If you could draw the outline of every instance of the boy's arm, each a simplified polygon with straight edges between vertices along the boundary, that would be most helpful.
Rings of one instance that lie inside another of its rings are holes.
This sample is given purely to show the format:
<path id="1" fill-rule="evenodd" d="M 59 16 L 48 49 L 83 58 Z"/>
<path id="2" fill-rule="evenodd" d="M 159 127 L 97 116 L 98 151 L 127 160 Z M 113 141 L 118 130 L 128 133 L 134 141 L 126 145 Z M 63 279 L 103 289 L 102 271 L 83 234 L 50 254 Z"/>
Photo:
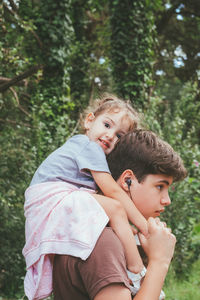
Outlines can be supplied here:
<path id="1" fill-rule="evenodd" d="M 141 235 L 140 236 L 141 243 L 148 257 L 149 261 L 146 274 L 139 291 L 134 298 L 134 300 L 155 300 L 159 299 L 159 296 L 167 273 L 174 251 L 176 240 L 175 236 L 168 230 L 170 229 L 165 228 L 161 222 L 157 222 L 154 218 L 149 218 L 148 222 L 149 234 L 148 239 Z M 95 300 L 111 300 L 109 299 L 130 300 L 131 298 L 130 291 L 124 285 L 116 283 L 115 285 L 114 283 L 101 289 L 94 299 Z"/>
<path id="2" fill-rule="evenodd" d="M 94 300 L 110 300 L 112 299 L 117 300 L 130 300 L 132 299 L 131 294 L 129 289 L 122 284 L 121 284 L 115 283 L 117 284 L 111 284 L 105 287 L 95 296 Z"/>
<path id="3" fill-rule="evenodd" d="M 93 171 L 91 171 L 91 173 L 96 183 L 101 190 L 105 196 L 115 199 L 121 202 L 127 214 L 128 219 L 146 236 L 148 233 L 147 223 L 146 220 L 135 206 L 133 202 L 123 189 L 120 187 L 109 173 Z"/>
<path id="4" fill-rule="evenodd" d="M 158 299 L 166 276 L 172 259 L 175 247 L 176 242 L 176 238 L 171 232 L 171 230 L 165 227 L 162 222 L 151 217 L 148 221 L 149 236 L 146 238 L 140 234 L 140 238 L 141 244 L 147 255 L 149 261 L 146 274 L 142 283 L 141 288 L 133 300 L 151 300 Z"/>

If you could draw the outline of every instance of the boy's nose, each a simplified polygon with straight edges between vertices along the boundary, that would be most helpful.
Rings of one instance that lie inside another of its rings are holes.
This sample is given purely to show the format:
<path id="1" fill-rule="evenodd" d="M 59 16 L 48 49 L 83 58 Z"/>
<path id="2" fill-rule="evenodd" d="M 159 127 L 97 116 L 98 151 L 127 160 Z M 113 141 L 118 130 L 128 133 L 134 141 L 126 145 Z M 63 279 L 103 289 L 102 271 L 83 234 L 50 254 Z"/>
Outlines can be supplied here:
<path id="1" fill-rule="evenodd" d="M 162 197 L 161 201 L 162 205 L 167 206 L 171 204 L 171 200 L 168 193 L 167 195 L 166 193 L 166 195 Z"/>

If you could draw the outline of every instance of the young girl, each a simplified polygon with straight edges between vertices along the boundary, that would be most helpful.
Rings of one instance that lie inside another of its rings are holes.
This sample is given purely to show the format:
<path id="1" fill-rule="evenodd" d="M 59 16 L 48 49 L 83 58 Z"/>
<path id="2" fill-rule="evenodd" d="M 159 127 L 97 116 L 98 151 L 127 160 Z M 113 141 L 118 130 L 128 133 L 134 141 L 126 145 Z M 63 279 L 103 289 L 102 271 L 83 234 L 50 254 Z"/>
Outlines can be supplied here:
<path id="1" fill-rule="evenodd" d="M 120 239 L 124 247 L 126 257 L 128 273 L 133 282 L 145 274 L 143 263 L 137 249 L 133 233 L 128 221 L 132 222 L 146 236 L 148 231 L 146 221 L 136 208 L 132 201 L 111 176 L 105 156 L 112 151 L 121 136 L 136 128 L 139 120 L 136 112 L 128 103 L 113 96 L 107 96 L 100 101 L 96 109 L 88 114 L 84 122 L 85 134 L 76 135 L 70 139 L 62 146 L 49 155 L 39 167 L 34 175 L 29 188 L 25 191 L 26 243 L 23 251 L 26 261 L 27 271 L 24 283 L 26 296 L 30 299 L 41 299 L 47 297 L 52 291 L 52 265 L 54 254 L 66 254 L 76 256 L 85 260 L 91 253 L 99 236 L 108 222 Z M 94 194 L 98 186 L 104 195 Z"/>

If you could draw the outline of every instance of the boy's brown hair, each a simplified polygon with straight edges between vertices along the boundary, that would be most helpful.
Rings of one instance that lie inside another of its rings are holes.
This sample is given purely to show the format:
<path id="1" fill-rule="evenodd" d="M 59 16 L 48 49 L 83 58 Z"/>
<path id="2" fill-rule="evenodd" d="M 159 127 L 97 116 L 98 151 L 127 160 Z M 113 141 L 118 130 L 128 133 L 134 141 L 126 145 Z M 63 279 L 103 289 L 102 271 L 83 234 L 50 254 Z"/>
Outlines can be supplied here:
<path id="1" fill-rule="evenodd" d="M 143 181 L 147 175 L 152 174 L 161 174 L 173 177 L 173 181 L 179 181 L 185 178 L 187 174 L 186 170 L 180 157 L 173 149 L 169 144 L 161 139 L 153 132 L 148 130 L 139 129 L 131 132 L 121 137 L 118 143 L 113 151 L 108 155 L 107 159 L 110 170 L 112 175 L 116 181 L 126 169 L 131 169 L 139 182 Z"/>

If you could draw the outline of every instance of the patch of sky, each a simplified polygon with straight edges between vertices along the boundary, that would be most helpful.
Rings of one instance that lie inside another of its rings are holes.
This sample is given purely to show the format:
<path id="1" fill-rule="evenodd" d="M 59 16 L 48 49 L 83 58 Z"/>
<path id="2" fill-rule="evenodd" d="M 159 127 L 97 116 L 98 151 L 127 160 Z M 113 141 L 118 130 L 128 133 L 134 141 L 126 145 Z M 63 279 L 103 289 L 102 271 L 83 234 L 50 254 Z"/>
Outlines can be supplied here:
<path id="1" fill-rule="evenodd" d="M 95 77 L 94 80 L 94 81 L 97 85 L 101 86 L 101 81 L 99 77 Z"/>
<path id="2" fill-rule="evenodd" d="M 177 47 L 174 52 L 175 55 L 184 58 L 182 59 L 187 59 L 187 56 L 184 52 L 181 46 L 180 45 L 178 46 Z"/>
<path id="3" fill-rule="evenodd" d="M 187 56 L 182 49 L 183 48 L 179 45 L 175 50 L 174 53 L 176 57 L 175 57 L 173 61 L 174 65 L 176 68 L 180 68 L 180 67 L 184 66 L 184 60 L 188 59 L 187 58 Z"/>
<path id="4" fill-rule="evenodd" d="M 105 61 L 106 60 L 102 57 L 100 57 L 99 60 L 99 64 L 103 64 Z"/>
<path id="5" fill-rule="evenodd" d="M 10 6 L 10 2 L 8 0 L 4 0 L 7 5 L 11 10 L 12 7 Z M 18 8 L 19 4 L 19 0 L 13 0 L 13 2 Z"/>
<path id="6" fill-rule="evenodd" d="M 10 24 L 11 28 L 15 29 L 16 27 L 16 25 L 12 23 L 11 22 L 11 26 Z"/>
<path id="7" fill-rule="evenodd" d="M 179 13 L 181 13 L 181 9 L 185 7 L 184 4 L 180 4 L 176 10 L 177 16 L 177 20 L 183 20 L 183 16 Z"/>
<path id="8" fill-rule="evenodd" d="M 155 72 L 157 76 L 161 76 L 165 74 L 166 73 L 162 70 L 156 70 L 156 72 Z"/>
<path id="9" fill-rule="evenodd" d="M 167 8 L 168 10 L 171 6 L 171 4 L 169 3 L 165 3 L 166 10 Z"/>
<path id="10" fill-rule="evenodd" d="M 185 7 L 185 5 L 184 4 L 180 4 L 176 10 L 177 13 L 180 13 L 181 9 Z"/>
<path id="11" fill-rule="evenodd" d="M 173 59 L 174 66 L 177 68 L 183 67 L 184 66 L 184 62 L 182 58 L 180 57 Z"/>
<path id="12" fill-rule="evenodd" d="M 198 70 L 196 71 L 198 79 L 199 81 L 200 79 L 200 70 Z"/>
<path id="13" fill-rule="evenodd" d="M 183 20 L 183 16 L 179 14 L 178 14 L 176 18 L 178 19 L 176 20 Z"/>
<path id="14" fill-rule="evenodd" d="M 169 56 L 167 50 L 166 49 L 162 49 L 160 53 L 161 53 L 162 56 L 167 56 L 165 57 Z"/>

